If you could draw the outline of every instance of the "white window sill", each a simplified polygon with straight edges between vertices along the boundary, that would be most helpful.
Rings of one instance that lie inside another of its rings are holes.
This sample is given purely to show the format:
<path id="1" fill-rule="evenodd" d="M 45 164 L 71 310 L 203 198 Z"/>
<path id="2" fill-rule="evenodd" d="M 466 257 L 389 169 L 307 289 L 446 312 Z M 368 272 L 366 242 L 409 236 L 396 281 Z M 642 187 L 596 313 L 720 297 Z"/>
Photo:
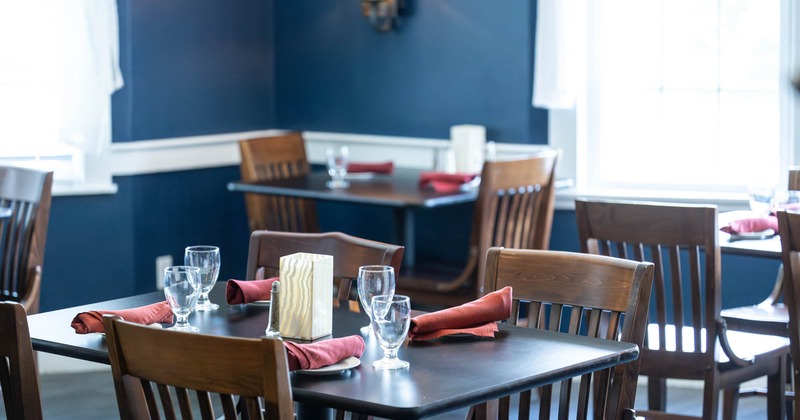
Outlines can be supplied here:
<path id="1" fill-rule="evenodd" d="M 116 194 L 118 190 L 117 184 L 111 183 L 96 183 L 74 184 L 74 185 L 54 183 L 52 190 L 52 196 L 70 196 L 91 195 L 112 194 Z"/>
<path id="2" fill-rule="evenodd" d="M 581 198 L 596 200 L 611 200 L 644 201 L 671 203 L 698 204 L 709 204 L 718 206 L 718 212 L 749 209 L 749 201 L 746 194 L 738 193 L 730 193 L 687 191 L 641 190 L 601 190 L 597 189 L 591 190 L 570 187 L 556 190 L 556 198 L 555 209 L 560 210 L 575 210 L 574 199 Z"/>

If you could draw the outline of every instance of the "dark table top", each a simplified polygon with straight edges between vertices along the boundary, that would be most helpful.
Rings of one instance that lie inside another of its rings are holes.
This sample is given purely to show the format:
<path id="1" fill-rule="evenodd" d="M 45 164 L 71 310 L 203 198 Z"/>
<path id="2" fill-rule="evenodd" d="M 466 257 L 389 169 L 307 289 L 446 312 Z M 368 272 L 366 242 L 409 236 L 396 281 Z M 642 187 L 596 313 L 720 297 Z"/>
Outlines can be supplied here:
<path id="1" fill-rule="evenodd" d="M 365 337 L 366 348 L 361 365 L 348 371 L 328 376 L 312 376 L 294 372 L 291 376 L 294 399 L 302 403 L 341 409 L 388 418 L 419 418 L 471 405 L 632 360 L 638 357 L 638 347 L 631 344 L 503 325 L 495 339 L 455 338 L 405 344 L 399 351 L 399 357 L 410 362 L 410 368 L 392 371 L 380 371 L 372 368 L 371 363 L 381 357 L 382 353 L 376 341 L 369 336 Z M 120 309 L 149 304 L 163 299 L 163 293 L 157 292 L 33 315 L 29 319 L 33 349 L 108 364 L 107 348 L 103 337 L 99 334 L 77 335 L 70 326 L 70 321 L 79 312 L 87 310 Z M 224 283 L 212 289 L 211 300 L 221 305 L 217 311 L 190 314 L 190 323 L 200 328 L 201 333 L 247 337 L 261 337 L 268 321 L 268 306 L 250 305 L 226 305 L 224 299 Z M 367 316 L 358 312 L 357 302 L 340 302 L 334 300 L 333 337 L 341 337 L 358 333 L 360 327 L 368 323 Z"/>
<path id="2" fill-rule="evenodd" d="M 333 201 L 337 201 L 397 207 L 433 207 L 474 201 L 477 196 L 477 189 L 473 188 L 450 193 L 440 193 L 428 188 L 420 188 L 418 184 L 420 170 L 397 167 L 391 175 L 379 174 L 361 179 L 350 179 L 350 186 L 342 189 L 330 189 L 324 184 L 331 179 L 327 172 L 315 171 L 304 177 L 252 183 L 239 181 L 228 183 L 228 189 L 232 191 L 279 195 Z"/>

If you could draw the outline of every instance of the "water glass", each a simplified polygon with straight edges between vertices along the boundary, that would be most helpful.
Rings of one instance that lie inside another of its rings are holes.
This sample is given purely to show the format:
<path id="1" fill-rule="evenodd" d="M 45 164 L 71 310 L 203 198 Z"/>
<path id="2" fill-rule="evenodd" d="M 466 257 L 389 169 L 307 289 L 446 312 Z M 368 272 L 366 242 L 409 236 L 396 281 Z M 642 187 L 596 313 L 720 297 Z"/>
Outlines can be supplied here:
<path id="1" fill-rule="evenodd" d="M 184 264 L 187 266 L 199 267 L 199 295 L 197 303 L 195 307 L 195 311 L 208 311 L 218 309 L 219 305 L 210 302 L 208 295 L 216 283 L 219 274 L 220 264 L 220 255 L 219 248 L 215 246 L 210 246 L 203 245 L 199 246 L 190 246 L 185 249 Z"/>
<path id="2" fill-rule="evenodd" d="M 372 363 L 374 368 L 381 369 L 396 369 L 409 367 L 409 362 L 398 359 L 397 355 L 399 347 L 405 342 L 410 324 L 411 316 L 410 297 L 401 295 L 380 295 L 372 298 L 371 308 L 372 316 L 371 326 L 379 344 L 384 352 L 383 358 Z"/>
<path id="3" fill-rule="evenodd" d="M 379 295 L 386 295 L 390 296 L 394 295 L 395 289 L 395 275 L 393 266 L 379 265 L 368 265 L 359 267 L 357 282 L 357 286 L 359 298 L 365 313 L 367 313 L 371 320 L 372 316 L 370 308 L 373 297 Z M 365 335 L 369 334 L 371 327 L 369 324 L 361 329 L 361 333 Z"/>
<path id="4" fill-rule="evenodd" d="M 346 146 L 330 146 L 326 148 L 326 159 L 328 172 L 332 179 L 326 183 L 326 186 L 333 189 L 338 188 L 345 188 L 349 186 L 349 182 L 344 179 L 347 173 L 347 167 L 349 159 L 349 148 Z"/>
<path id="5" fill-rule="evenodd" d="M 169 329 L 174 330 L 196 332 L 198 328 L 191 326 L 188 321 L 188 316 L 194 308 L 197 302 L 199 294 L 198 280 L 200 269 L 196 267 L 186 266 L 174 266 L 165 268 L 164 275 L 164 293 L 173 313 L 176 317 L 176 324 Z"/>

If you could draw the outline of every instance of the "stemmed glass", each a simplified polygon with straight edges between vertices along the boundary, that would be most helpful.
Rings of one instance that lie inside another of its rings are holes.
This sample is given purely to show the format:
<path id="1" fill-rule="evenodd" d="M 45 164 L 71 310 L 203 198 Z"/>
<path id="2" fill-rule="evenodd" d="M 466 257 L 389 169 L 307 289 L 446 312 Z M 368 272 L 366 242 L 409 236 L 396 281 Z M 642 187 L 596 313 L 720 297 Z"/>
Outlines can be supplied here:
<path id="1" fill-rule="evenodd" d="M 395 275 L 393 266 L 379 265 L 368 265 L 359 267 L 357 283 L 358 295 L 364 311 L 372 320 L 371 303 L 373 297 L 379 295 L 386 295 L 390 296 L 394 295 L 395 289 Z M 362 334 L 368 335 L 372 327 L 369 324 L 360 330 Z"/>
<path id="2" fill-rule="evenodd" d="M 326 155 L 328 172 L 332 179 L 326 183 L 326 186 L 333 189 L 338 188 L 345 188 L 351 184 L 343 178 L 347 175 L 347 167 L 349 159 L 349 148 L 346 146 L 331 146 L 326 148 Z"/>
<path id="3" fill-rule="evenodd" d="M 176 324 L 168 329 L 173 330 L 195 332 L 199 329 L 190 325 L 188 321 L 188 316 L 195 307 L 199 294 L 198 279 L 200 274 L 200 269 L 196 267 L 184 266 L 174 266 L 165 268 L 164 275 L 164 293 L 173 313 L 176 317 Z"/>
<path id="4" fill-rule="evenodd" d="M 373 361 L 373 367 L 380 369 L 396 369 L 409 367 L 409 362 L 398 359 L 397 354 L 399 348 L 406 339 L 410 324 L 411 314 L 410 297 L 401 295 L 380 295 L 373 297 L 371 306 L 372 316 L 371 324 L 376 337 L 384 353 L 383 359 Z"/>
<path id="5" fill-rule="evenodd" d="M 220 257 L 219 248 L 215 246 L 210 246 L 203 245 L 199 246 L 190 246 L 185 249 L 184 264 L 187 266 L 199 267 L 199 295 L 197 303 L 195 307 L 195 311 L 208 311 L 218 309 L 219 305 L 210 302 L 208 295 L 214 286 L 218 277 L 220 266 Z"/>

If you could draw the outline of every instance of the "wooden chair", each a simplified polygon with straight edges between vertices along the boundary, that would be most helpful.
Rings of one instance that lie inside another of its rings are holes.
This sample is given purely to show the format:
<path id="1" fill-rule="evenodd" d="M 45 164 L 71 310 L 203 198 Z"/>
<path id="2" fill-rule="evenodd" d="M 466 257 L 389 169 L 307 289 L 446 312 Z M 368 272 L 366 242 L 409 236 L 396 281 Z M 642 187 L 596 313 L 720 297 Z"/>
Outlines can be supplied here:
<path id="1" fill-rule="evenodd" d="M 17 167 L 0 167 L 0 208 L 10 208 L 12 212 L 10 219 L 0 221 L 0 301 L 13 301 L 21 303 L 29 314 L 37 313 L 39 308 L 42 268 L 51 202 L 52 173 Z"/>
<path id="2" fill-rule="evenodd" d="M 785 276 L 785 302 L 789 315 L 789 334 L 792 360 L 800 360 L 800 213 L 783 211 L 777 212 L 782 249 L 782 259 Z M 800 398 L 793 398 L 793 419 L 800 419 Z M 792 372 L 795 385 L 800 383 L 800 370 L 796 366 Z"/>
<path id="3" fill-rule="evenodd" d="M 465 266 L 457 276 L 448 278 L 439 273 L 417 268 L 398 284 L 399 293 L 410 295 L 413 302 L 432 307 L 444 307 L 458 305 L 482 296 L 486 263 L 486 251 L 493 246 L 526 249 L 548 249 L 554 208 L 554 170 L 558 154 L 558 150 L 552 149 L 519 159 L 499 161 L 487 161 L 483 166 L 477 200 L 473 213 L 468 257 Z"/>
<path id="4" fill-rule="evenodd" d="M 765 334 L 770 334 L 788 337 L 789 329 L 789 314 L 784 303 L 784 270 L 782 264 L 777 273 L 773 289 L 767 298 L 756 305 L 724 309 L 720 313 L 725 320 L 729 329 Z M 794 168 L 789 171 L 788 184 L 788 190 L 800 191 L 800 168 Z M 761 393 L 757 390 L 749 393 Z"/>
<path id="5" fill-rule="evenodd" d="M 218 394 L 218 403 L 226 419 L 237 419 L 235 396 L 239 397 L 243 418 L 293 420 L 294 415 L 291 386 L 289 380 L 286 354 L 282 341 L 273 339 L 249 339 L 186 333 L 159 329 L 126 322 L 117 317 L 107 316 L 104 320 L 110 360 L 121 419 L 177 418 L 192 418 L 192 412 L 204 419 L 215 419 L 213 394 Z M 189 390 L 195 390 L 195 398 L 190 397 Z M 259 400 L 264 402 L 263 408 Z"/>
<path id="6" fill-rule="evenodd" d="M 666 378 L 703 380 L 703 419 L 717 419 L 720 390 L 726 390 L 723 412 L 724 419 L 734 419 L 739 386 L 743 382 L 764 376 L 768 378 L 768 395 L 767 402 L 769 418 L 781 418 L 785 409 L 783 387 L 788 340 L 782 337 L 728 331 L 720 315 L 721 295 L 720 249 L 718 242 L 716 206 L 677 205 L 646 203 L 576 200 L 576 217 L 582 251 L 655 263 L 654 289 L 655 307 L 648 330 L 646 344 L 642 351 L 640 373 L 648 377 L 648 402 L 650 411 L 644 412 L 645 417 L 654 417 L 666 411 Z"/>
<path id="7" fill-rule="evenodd" d="M 634 343 L 642 347 L 645 333 L 654 264 L 601 256 L 559 251 L 504 249 L 494 246 L 487 253 L 486 292 L 499 290 L 507 286 L 513 287 L 513 308 L 509 324 Z M 554 396 L 552 384 L 540 389 L 538 419 L 551 419 L 553 407 L 560 418 L 620 419 L 624 409 L 633 407 L 638 379 L 638 361 L 582 376 L 576 402 L 571 400 L 574 379 L 568 379 L 558 384 L 560 392 Z M 525 391 L 519 395 L 519 419 L 526 419 L 530 417 L 531 391 Z M 510 396 L 500 400 L 498 418 L 507 419 L 510 411 Z M 486 413 L 481 412 L 488 406 L 477 406 L 475 418 L 484 418 Z"/>
<path id="8" fill-rule="evenodd" d="M 10 420 L 42 420 L 42 413 L 38 379 L 25 310 L 21 304 L 14 302 L 0 302 L 0 362 L 0 387 L 2 391 L 6 417 Z"/>
<path id="9" fill-rule="evenodd" d="M 300 133 L 295 132 L 284 135 L 243 140 L 239 142 L 241 158 L 240 170 L 242 180 L 251 182 L 273 180 L 303 176 L 309 173 L 310 167 L 307 161 L 304 141 Z M 316 204 L 314 200 L 247 193 L 245 197 L 246 210 L 251 231 L 260 230 L 273 230 L 295 232 L 319 232 L 316 213 Z"/>
<path id="10" fill-rule="evenodd" d="M 318 233 L 299 233 L 268 231 L 256 231 L 251 234 L 246 272 L 246 279 L 262 279 L 279 276 L 280 257 L 299 252 L 304 252 L 330 255 L 334 256 L 334 278 L 339 280 L 337 296 L 341 300 L 347 300 L 351 298 L 352 281 L 357 279 L 359 267 L 365 265 L 391 265 L 398 276 L 401 265 L 404 247 L 354 237 L 340 232 Z"/>

